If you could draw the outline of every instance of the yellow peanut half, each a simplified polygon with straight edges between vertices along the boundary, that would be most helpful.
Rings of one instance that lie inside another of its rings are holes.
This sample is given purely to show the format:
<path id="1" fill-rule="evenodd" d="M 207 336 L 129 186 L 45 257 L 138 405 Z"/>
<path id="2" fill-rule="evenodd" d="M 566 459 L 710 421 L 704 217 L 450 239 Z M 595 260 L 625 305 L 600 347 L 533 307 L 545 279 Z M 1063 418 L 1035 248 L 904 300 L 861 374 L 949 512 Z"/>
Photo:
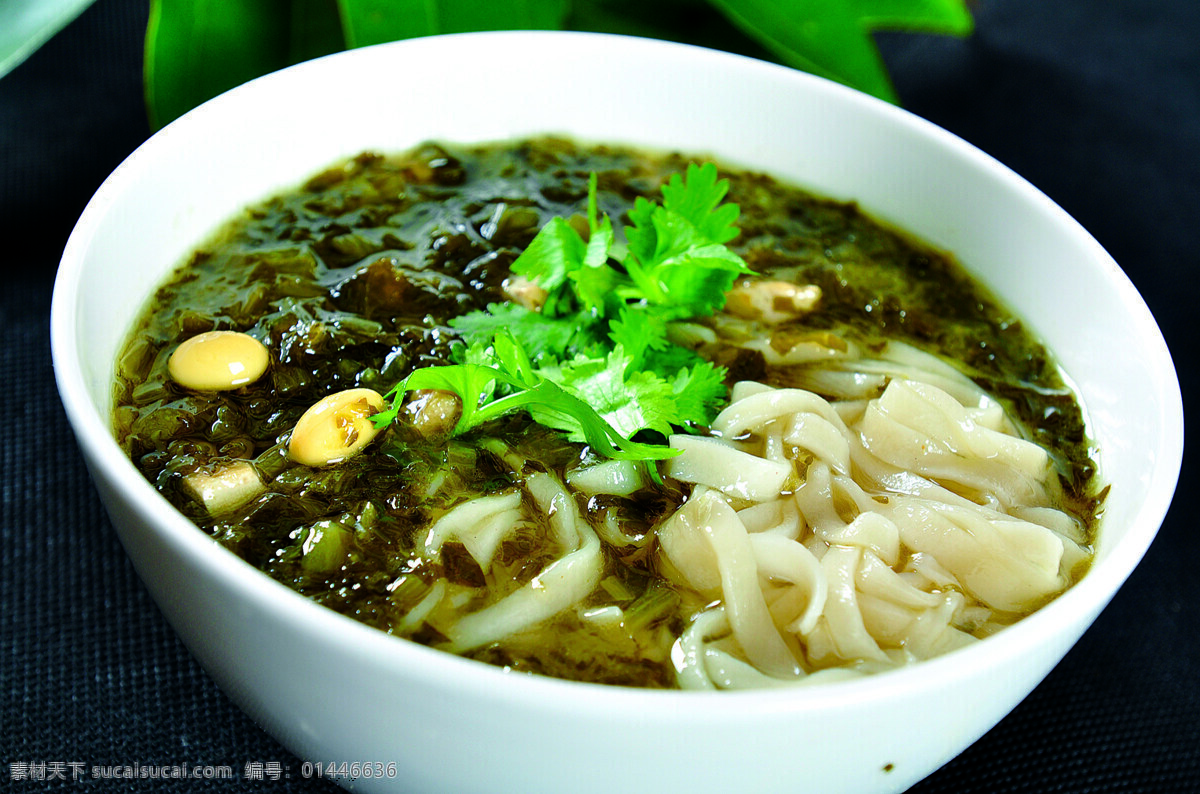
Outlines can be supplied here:
<path id="1" fill-rule="evenodd" d="M 328 395 L 309 408 L 301 417 L 294 429 L 288 447 L 289 457 L 303 465 L 318 467 L 340 463 L 361 451 L 379 432 L 369 418 L 384 408 L 383 396 L 371 389 L 357 388 Z"/>
<path id="2" fill-rule="evenodd" d="M 246 334 L 232 331 L 209 331 L 190 338 L 176 349 L 168 361 L 168 373 L 173 380 L 186 388 L 201 391 L 219 391 L 235 389 L 253 383 L 265 373 L 269 363 L 269 352 L 263 344 Z"/>

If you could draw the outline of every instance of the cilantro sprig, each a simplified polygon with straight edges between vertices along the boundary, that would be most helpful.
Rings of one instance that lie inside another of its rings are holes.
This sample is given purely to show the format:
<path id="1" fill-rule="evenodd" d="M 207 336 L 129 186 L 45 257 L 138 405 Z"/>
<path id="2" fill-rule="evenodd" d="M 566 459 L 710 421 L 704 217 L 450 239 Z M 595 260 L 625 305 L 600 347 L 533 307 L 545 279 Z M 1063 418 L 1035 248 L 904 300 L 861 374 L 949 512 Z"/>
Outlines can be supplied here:
<path id="1" fill-rule="evenodd" d="M 584 399 L 536 371 L 521 345 L 511 335 L 501 332 L 496 335 L 490 348 L 473 348 L 468 355 L 475 360 L 456 365 L 425 367 L 414 371 L 388 393 L 389 408 L 371 418 L 377 426 L 384 427 L 394 421 L 401 408 L 403 395 L 408 391 L 423 389 L 442 389 L 458 394 L 463 404 L 463 413 L 454 430 L 454 435 L 460 435 L 491 420 L 517 410 L 527 410 L 541 423 L 553 428 L 567 431 L 574 440 L 586 441 L 596 452 L 610 458 L 637 460 L 661 460 L 677 453 L 665 446 L 635 442 L 625 437 L 609 423 Z"/>
<path id="2" fill-rule="evenodd" d="M 450 321 L 462 337 L 455 365 L 418 368 L 387 394 L 388 409 L 373 418 L 383 428 L 398 416 L 405 392 L 420 389 L 444 389 L 458 394 L 464 411 L 452 433 L 457 436 L 512 411 L 525 410 L 539 423 L 562 432 L 608 458 L 662 460 L 678 453 L 664 445 L 633 440 L 635 436 L 662 438 L 675 431 L 707 425 L 726 399 L 725 370 L 669 340 L 670 322 L 707 316 L 724 306 L 726 292 L 739 275 L 752 273 L 743 260 L 725 245 L 737 236 L 738 206 L 722 202 L 729 188 L 713 164 L 692 165 L 663 184 L 661 204 L 640 197 L 630 212 L 622 258 L 616 260 L 617 230 L 611 219 L 599 212 L 596 174 L 589 179 L 586 238 L 562 217 L 549 221 L 512 265 L 512 272 L 536 283 L 548 294 L 539 312 L 502 302 Z"/>
<path id="3" fill-rule="evenodd" d="M 751 272 L 742 259 L 725 245 L 739 234 L 736 222 L 740 209 L 734 204 L 721 204 L 728 190 L 728 180 L 719 180 L 714 164 L 689 165 L 684 176 L 675 173 L 661 188 L 663 198 L 660 204 L 639 196 L 629 214 L 632 225 L 624 230 L 628 250 L 617 268 L 611 259 L 615 246 L 615 231 L 611 220 L 598 212 L 596 174 L 589 179 L 588 206 L 589 237 L 586 241 L 565 219 L 555 218 L 543 228 L 512 266 L 512 272 L 530 278 L 550 294 L 540 312 L 548 318 L 581 313 L 608 318 L 634 306 L 653 310 L 658 317 L 667 320 L 708 315 L 724 305 L 724 294 L 738 275 Z"/>

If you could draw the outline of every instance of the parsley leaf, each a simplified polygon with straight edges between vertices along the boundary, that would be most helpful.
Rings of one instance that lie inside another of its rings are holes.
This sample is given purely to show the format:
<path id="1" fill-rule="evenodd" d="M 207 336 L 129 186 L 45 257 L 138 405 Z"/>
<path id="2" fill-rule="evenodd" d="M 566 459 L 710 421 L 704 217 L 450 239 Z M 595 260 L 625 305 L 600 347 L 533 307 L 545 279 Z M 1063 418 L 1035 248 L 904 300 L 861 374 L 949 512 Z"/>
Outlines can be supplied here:
<path id="1" fill-rule="evenodd" d="M 728 181 L 717 179 L 718 173 L 716 168 L 711 162 L 700 166 L 691 163 L 687 170 L 686 184 L 679 174 L 674 174 L 661 189 L 664 198 L 662 204 L 664 209 L 681 217 L 692 225 L 703 238 L 715 243 L 726 243 L 737 237 L 739 231 L 735 224 L 741 209 L 735 204 L 720 204 L 728 191 Z"/>
<path id="2" fill-rule="evenodd" d="M 687 423 L 704 426 L 710 425 L 716 415 L 718 406 L 723 405 L 727 397 L 727 390 L 724 382 L 725 370 L 707 361 L 702 361 L 689 368 L 681 368 L 671 382 L 674 395 L 677 420 L 680 425 Z"/>
<path id="3" fill-rule="evenodd" d="M 667 321 L 660 315 L 630 307 L 622 310 L 618 319 L 611 322 L 609 326 L 609 337 L 614 345 L 625 349 L 632 358 L 634 366 L 642 366 L 652 352 L 665 350 L 670 343 L 667 338 Z"/>
<path id="4" fill-rule="evenodd" d="M 507 331 L 518 340 L 533 361 L 545 357 L 555 359 L 567 358 L 596 347 L 603 342 L 603 334 L 594 322 L 587 322 L 587 318 L 578 316 L 554 317 L 542 312 L 534 312 L 514 303 L 494 303 L 489 305 L 486 312 L 472 312 L 452 319 L 449 325 L 461 334 L 466 345 L 487 344 L 501 331 Z"/>
<path id="5" fill-rule="evenodd" d="M 727 180 L 717 180 L 717 169 L 712 163 L 688 165 L 685 179 L 676 174 L 661 188 L 665 199 L 660 206 L 639 197 L 629 216 L 634 225 L 625 230 L 630 254 L 623 264 L 645 301 L 664 308 L 664 315 L 673 318 L 705 316 L 724 306 L 725 294 L 739 274 L 752 273 L 740 257 L 724 245 L 739 234 L 734 223 L 739 213 L 737 205 L 719 205 L 728 189 Z"/>
<path id="6" fill-rule="evenodd" d="M 550 317 L 567 315 L 576 307 L 599 316 L 603 315 L 607 297 L 618 284 L 621 275 L 608 266 L 608 258 L 614 242 L 614 230 L 607 216 L 599 217 L 597 205 L 597 176 L 593 173 L 589 179 L 588 208 L 589 237 L 586 241 L 565 219 L 554 218 L 540 230 L 531 243 L 512 265 L 511 271 L 537 282 L 549 294 L 541 312 Z"/>
<path id="7" fill-rule="evenodd" d="M 447 366 L 434 366 L 417 369 L 386 394 L 388 409 L 371 417 L 376 427 L 385 427 L 398 417 L 405 392 L 422 389 L 440 389 L 455 392 L 462 400 L 463 413 L 452 433 L 457 436 L 511 412 L 526 409 L 541 424 L 567 431 L 572 440 L 587 442 L 596 452 L 610 458 L 637 460 L 662 460 L 677 455 L 678 451 L 662 445 L 636 442 L 616 428 L 587 401 L 571 390 L 542 375 L 533 365 L 526 352 L 511 335 L 502 332 L 494 336 L 494 347 L 471 346 L 466 355 L 469 363 Z M 611 416 L 622 408 L 619 398 L 613 398 L 606 409 Z M 597 382 L 590 390 L 598 394 L 604 387 Z"/>
<path id="8" fill-rule="evenodd" d="M 729 186 L 713 164 L 690 165 L 683 175 L 673 175 L 662 187 L 661 204 L 639 197 L 629 214 L 631 225 L 623 230 L 627 243 L 621 263 L 613 259 L 617 232 L 611 220 L 598 211 L 598 176 L 589 178 L 586 237 L 561 217 L 546 224 L 512 265 L 512 272 L 532 280 L 548 294 L 539 312 L 503 302 L 452 320 L 450 325 L 463 336 L 454 366 L 417 369 L 387 395 L 391 408 L 374 418 L 379 427 L 396 418 L 405 392 L 428 387 L 453 391 L 463 400 L 463 414 L 453 432 L 457 436 L 511 411 L 524 410 L 538 423 L 564 432 L 571 440 L 589 443 L 600 455 L 655 461 L 676 454 L 666 446 L 632 441 L 646 434 L 665 437 L 677 428 L 690 429 L 708 424 L 726 399 L 725 370 L 669 340 L 669 324 L 674 320 L 707 316 L 724 306 L 726 292 L 740 274 L 753 272 L 724 244 L 737 237 L 738 206 L 722 203 Z"/>
<path id="9" fill-rule="evenodd" d="M 653 373 L 630 369 L 631 359 L 619 345 L 604 358 L 579 357 L 558 367 L 545 370 L 544 375 L 588 402 L 598 414 L 624 437 L 631 437 L 643 430 L 651 430 L 665 435 L 671 432 L 672 421 L 676 413 L 671 385 Z M 572 427 L 558 427 L 571 432 L 572 440 L 582 440 Z M 533 418 L 541 423 L 556 426 L 539 418 L 538 413 L 532 412 Z"/>

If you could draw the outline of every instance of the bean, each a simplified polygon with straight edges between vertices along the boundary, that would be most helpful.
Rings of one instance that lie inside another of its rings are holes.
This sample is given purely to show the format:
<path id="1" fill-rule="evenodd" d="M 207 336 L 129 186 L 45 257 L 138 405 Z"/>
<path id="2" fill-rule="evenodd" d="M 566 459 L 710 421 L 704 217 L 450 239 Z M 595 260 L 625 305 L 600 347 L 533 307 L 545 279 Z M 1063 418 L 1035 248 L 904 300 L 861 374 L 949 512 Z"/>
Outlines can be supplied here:
<path id="1" fill-rule="evenodd" d="M 172 379 L 186 388 L 201 391 L 218 391 L 236 389 L 254 382 L 263 375 L 269 363 L 269 352 L 262 343 L 246 334 L 232 331 L 210 331 L 189 338 L 177 348 L 168 361 L 168 371 Z"/>
<path id="2" fill-rule="evenodd" d="M 384 400 L 380 394 L 370 389 L 356 388 L 328 395 L 308 409 L 295 426 L 289 445 L 289 456 L 302 465 L 318 467 L 336 464 L 348 459 L 362 450 L 379 432 L 369 418 L 384 408 Z"/>

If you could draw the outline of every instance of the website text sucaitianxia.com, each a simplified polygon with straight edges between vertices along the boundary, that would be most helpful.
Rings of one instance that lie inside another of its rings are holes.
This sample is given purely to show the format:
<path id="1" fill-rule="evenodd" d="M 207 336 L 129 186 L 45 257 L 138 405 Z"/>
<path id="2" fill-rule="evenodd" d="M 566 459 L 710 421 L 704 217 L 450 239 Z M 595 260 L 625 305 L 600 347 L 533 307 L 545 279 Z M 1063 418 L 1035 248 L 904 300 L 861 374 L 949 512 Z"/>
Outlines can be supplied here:
<path id="1" fill-rule="evenodd" d="M 8 762 L 10 782 L 33 782 L 111 780 L 216 780 L 277 781 L 294 777 L 331 779 L 394 778 L 397 774 L 396 764 L 386 762 L 308 762 L 289 764 L 272 761 L 249 761 L 238 766 L 215 764 L 159 764 L 137 763 L 94 764 L 83 761 L 18 761 Z"/>

